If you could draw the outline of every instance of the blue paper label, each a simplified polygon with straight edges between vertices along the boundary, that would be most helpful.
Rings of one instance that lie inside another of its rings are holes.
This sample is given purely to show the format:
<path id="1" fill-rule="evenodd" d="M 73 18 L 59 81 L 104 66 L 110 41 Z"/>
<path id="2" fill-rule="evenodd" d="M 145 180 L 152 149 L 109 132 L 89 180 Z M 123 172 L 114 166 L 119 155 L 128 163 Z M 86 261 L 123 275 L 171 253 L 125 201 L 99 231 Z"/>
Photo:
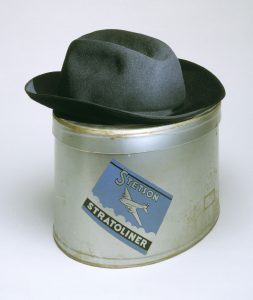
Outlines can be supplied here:
<path id="1" fill-rule="evenodd" d="M 172 199 L 172 195 L 132 171 L 115 160 L 112 160 L 107 167 L 95 185 L 91 193 L 85 201 L 82 207 L 85 212 L 99 225 L 112 235 L 132 248 L 144 254 L 149 250 L 161 225 L 169 207 Z"/>

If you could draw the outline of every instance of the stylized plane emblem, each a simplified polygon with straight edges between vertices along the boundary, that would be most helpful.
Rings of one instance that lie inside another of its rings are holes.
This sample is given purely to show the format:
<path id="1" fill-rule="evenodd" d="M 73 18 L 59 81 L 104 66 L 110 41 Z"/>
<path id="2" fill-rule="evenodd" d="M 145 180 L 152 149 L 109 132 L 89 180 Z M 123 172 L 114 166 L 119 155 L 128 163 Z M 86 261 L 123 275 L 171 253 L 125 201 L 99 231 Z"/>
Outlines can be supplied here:
<path id="1" fill-rule="evenodd" d="M 147 210 L 149 206 L 148 204 L 140 204 L 134 201 L 133 201 L 127 188 L 125 188 L 125 190 L 120 200 L 125 206 L 128 210 L 128 212 L 132 214 L 135 218 L 140 226 L 142 226 L 142 224 L 138 214 L 137 209 L 143 209 L 147 214 L 148 212 Z"/>

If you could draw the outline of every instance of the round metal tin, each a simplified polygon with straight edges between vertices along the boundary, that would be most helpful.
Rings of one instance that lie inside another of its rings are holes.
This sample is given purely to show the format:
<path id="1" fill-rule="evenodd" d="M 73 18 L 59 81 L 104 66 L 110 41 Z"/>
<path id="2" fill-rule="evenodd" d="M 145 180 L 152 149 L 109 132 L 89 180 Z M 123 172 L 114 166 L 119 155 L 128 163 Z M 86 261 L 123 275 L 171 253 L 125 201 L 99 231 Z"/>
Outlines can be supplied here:
<path id="1" fill-rule="evenodd" d="M 156 262 L 173 256 L 191 247 L 206 235 L 214 225 L 218 217 L 219 211 L 218 190 L 218 126 L 220 119 L 220 105 L 216 105 L 209 110 L 187 121 L 163 126 L 105 126 L 77 123 L 53 117 L 53 132 L 55 136 L 55 190 L 54 213 L 54 237 L 57 244 L 67 255 L 79 261 L 97 266 L 118 268 L 142 265 Z"/>

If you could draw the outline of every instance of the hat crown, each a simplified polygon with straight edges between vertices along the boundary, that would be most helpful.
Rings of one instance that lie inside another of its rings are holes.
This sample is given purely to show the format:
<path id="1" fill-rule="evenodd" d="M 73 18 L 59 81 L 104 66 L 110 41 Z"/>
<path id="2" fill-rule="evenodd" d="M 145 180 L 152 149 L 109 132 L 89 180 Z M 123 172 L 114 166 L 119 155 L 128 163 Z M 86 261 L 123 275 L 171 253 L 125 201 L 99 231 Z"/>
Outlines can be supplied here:
<path id="1" fill-rule="evenodd" d="M 130 111 L 157 111 L 167 109 L 175 109 L 183 103 L 185 96 L 185 87 L 180 64 L 176 56 L 169 46 L 157 39 L 140 34 L 119 30 L 101 30 L 83 36 L 72 42 L 69 47 L 62 67 L 58 94 L 62 96 L 77 99 L 81 101 L 94 103 L 112 108 Z"/>

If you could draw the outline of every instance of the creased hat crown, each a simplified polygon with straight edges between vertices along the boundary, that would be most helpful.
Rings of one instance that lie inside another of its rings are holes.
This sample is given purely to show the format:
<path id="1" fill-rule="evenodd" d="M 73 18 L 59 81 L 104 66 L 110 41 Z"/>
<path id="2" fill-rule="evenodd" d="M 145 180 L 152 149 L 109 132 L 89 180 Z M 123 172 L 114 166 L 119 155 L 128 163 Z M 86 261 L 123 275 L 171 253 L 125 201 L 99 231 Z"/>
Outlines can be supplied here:
<path id="1" fill-rule="evenodd" d="M 169 46 L 157 39 L 140 34 L 119 30 L 101 30 L 83 36 L 75 40 L 71 43 L 67 52 L 61 72 L 58 94 L 62 96 L 90 102 L 109 107 L 131 111 L 157 111 L 167 109 L 173 110 L 178 107 L 183 103 L 185 96 L 185 88 L 180 64 L 174 53 Z"/>
<path id="2" fill-rule="evenodd" d="M 151 37 L 136 33 L 120 30 L 100 30 L 83 36 L 73 41 L 69 47 L 61 71 L 57 71 L 41 74 L 29 80 L 25 86 L 25 90 L 32 99 L 52 109 L 57 117 L 78 122 L 93 123 L 103 125 L 109 124 L 113 125 L 118 124 L 169 124 L 189 119 L 209 109 L 220 102 L 225 97 L 225 89 L 217 77 L 205 68 L 195 63 L 182 59 L 178 59 L 170 47 L 161 41 Z"/>

